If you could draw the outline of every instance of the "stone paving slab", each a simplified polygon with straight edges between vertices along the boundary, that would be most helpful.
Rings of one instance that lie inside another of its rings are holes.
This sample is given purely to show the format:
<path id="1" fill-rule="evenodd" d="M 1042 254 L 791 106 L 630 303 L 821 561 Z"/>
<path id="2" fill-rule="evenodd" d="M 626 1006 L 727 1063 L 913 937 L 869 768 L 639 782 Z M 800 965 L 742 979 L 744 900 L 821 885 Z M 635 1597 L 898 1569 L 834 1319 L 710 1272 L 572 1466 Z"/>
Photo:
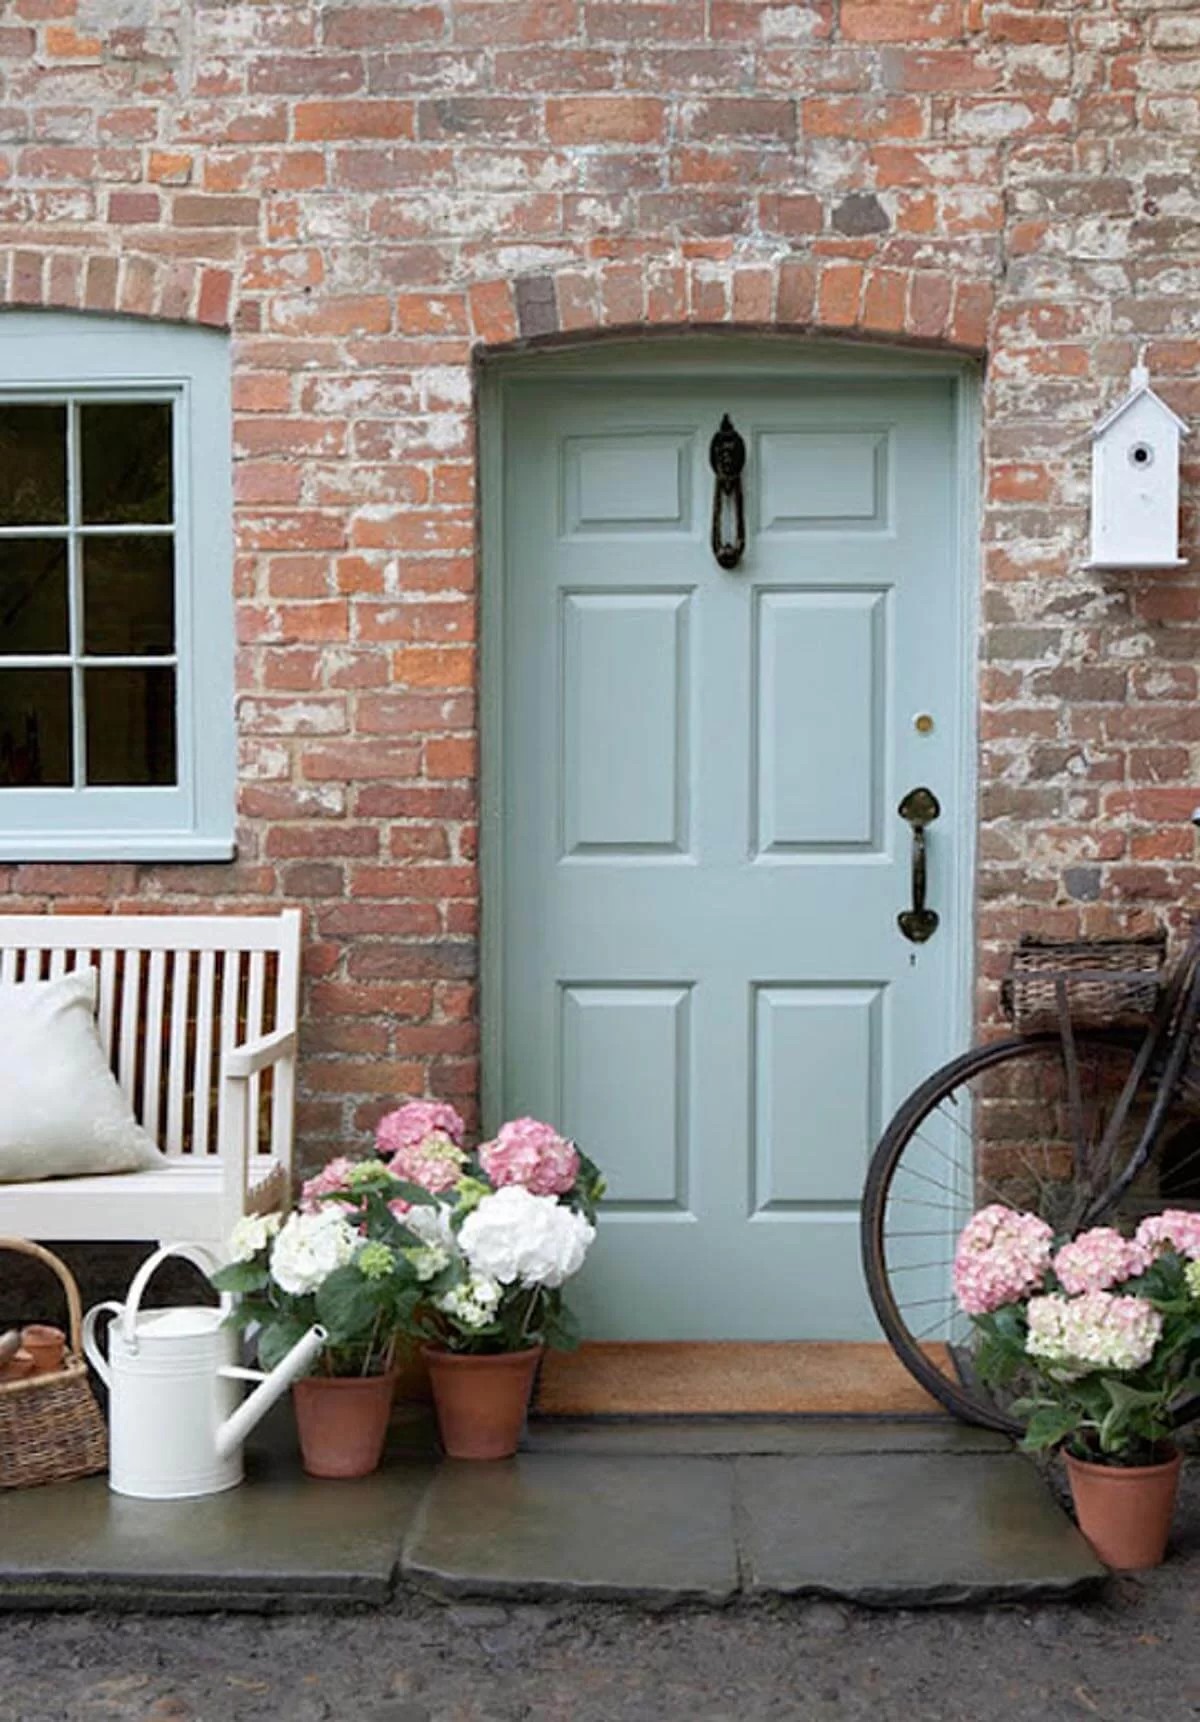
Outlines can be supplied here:
<path id="1" fill-rule="evenodd" d="M 530 1453 L 592 1453 L 618 1456 L 666 1454 L 729 1455 L 745 1454 L 818 1456 L 825 1454 L 855 1454 L 923 1452 L 955 1455 L 1010 1451 L 1011 1441 L 996 1432 L 964 1425 L 947 1418 L 773 1418 L 771 1417 L 600 1419 L 539 1418 L 531 1421 L 521 1448 Z"/>
<path id="2" fill-rule="evenodd" d="M 717 1459 L 679 1455 L 619 1458 L 591 1455 L 526 1454 L 498 1463 L 445 1462 L 437 1471 L 421 1513 L 407 1540 L 402 1566 L 405 1578 L 449 1594 L 517 1598 L 617 1599 L 655 1607 L 687 1601 L 721 1603 L 733 1596 L 738 1584 L 731 1466 Z"/>
<path id="3" fill-rule="evenodd" d="M 437 1463 L 429 1412 L 405 1407 L 394 1420 L 388 1459 L 376 1476 L 353 1483 L 319 1482 L 301 1473 L 289 1410 L 283 1405 L 253 1439 L 243 1488 L 179 1504 L 128 1500 L 110 1493 L 103 1477 L 33 1490 L 0 1492 L 0 1610 L 103 1606 L 146 1611 L 376 1607 L 394 1595 L 397 1582 L 457 1597 L 613 1599 L 650 1607 L 803 1591 L 888 1606 L 1069 1594 L 1103 1575 L 1030 1464 L 995 1438 L 935 1420 L 874 1425 L 853 1420 L 693 1419 L 631 1423 L 532 1423 L 525 1452 L 502 1464 Z"/>
<path id="4" fill-rule="evenodd" d="M 1051 1495 L 1032 1463 L 1019 1455 L 945 1456 L 895 1453 L 814 1458 L 746 1457 L 734 1459 L 744 1582 L 749 1593 L 820 1594 L 875 1606 L 914 1606 L 1069 1595 L 1099 1584 L 1107 1574 Z"/>
<path id="5" fill-rule="evenodd" d="M 400 1547 L 432 1473 L 432 1461 L 395 1456 L 375 1477 L 353 1482 L 318 1481 L 302 1474 L 289 1420 L 278 1419 L 248 1454 L 246 1484 L 220 1494 L 179 1502 L 144 1501 L 112 1494 L 104 1476 L 0 1494 L 0 1608 L 65 1607 L 99 1603 L 122 1608 L 251 1608 L 382 1603 L 390 1595 Z M 404 1432 L 394 1446 L 404 1455 Z"/>

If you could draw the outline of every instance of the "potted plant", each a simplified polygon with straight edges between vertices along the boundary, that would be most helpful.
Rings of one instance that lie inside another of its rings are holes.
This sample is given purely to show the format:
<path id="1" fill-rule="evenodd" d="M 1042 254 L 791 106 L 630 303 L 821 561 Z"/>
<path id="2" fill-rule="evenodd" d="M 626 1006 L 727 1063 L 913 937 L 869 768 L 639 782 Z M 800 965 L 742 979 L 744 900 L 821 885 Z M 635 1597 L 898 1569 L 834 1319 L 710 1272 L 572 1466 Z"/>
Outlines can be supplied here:
<path id="1" fill-rule="evenodd" d="M 955 1254 L 954 1279 L 958 1300 L 982 1336 L 975 1363 L 985 1384 L 1019 1392 L 1012 1409 L 1028 1423 L 1022 1445 L 1029 1451 L 1061 1450 L 1081 1530 L 1101 1559 L 1114 1568 L 1137 1570 L 1158 1565 L 1166 1551 L 1182 1457 L 1174 1441 L 1173 1405 L 1200 1389 L 1200 1215 L 1174 1210 L 1145 1218 L 1131 1238 L 1110 1227 L 1097 1227 L 1060 1242 L 1042 1219 L 995 1204 L 977 1213 L 962 1232 Z"/>
<path id="2" fill-rule="evenodd" d="M 563 1300 L 562 1286 L 581 1266 L 594 1235 L 595 1209 L 604 1189 L 597 1167 L 551 1127 L 528 1117 L 508 1122 L 472 1155 L 464 1150 L 462 1122 L 451 1108 L 412 1102 L 381 1120 L 376 1142 L 391 1171 L 432 1198 L 402 1213 L 403 1226 L 413 1237 L 404 1255 L 423 1288 L 414 1321 L 423 1338 L 443 1448 L 453 1458 L 492 1459 L 512 1455 L 519 1441 L 538 1364 L 545 1346 L 570 1347 L 577 1343 L 577 1328 Z"/>
<path id="3" fill-rule="evenodd" d="M 299 1208 L 287 1216 L 248 1217 L 238 1222 L 229 1241 L 229 1263 L 212 1277 L 218 1289 L 236 1294 L 233 1321 L 253 1338 L 262 1368 L 270 1370 L 314 1322 L 324 1327 L 328 1336 L 315 1373 L 294 1383 L 292 1392 L 304 1468 L 313 1476 L 347 1478 L 368 1475 L 380 1462 L 395 1386 L 394 1354 L 398 1338 L 410 1325 L 422 1289 L 402 1248 L 410 1239 L 388 1206 L 407 1189 L 378 1161 L 353 1162 L 341 1156 L 303 1186 Z M 427 1200 L 422 1190 L 408 1189 L 408 1195 Z"/>

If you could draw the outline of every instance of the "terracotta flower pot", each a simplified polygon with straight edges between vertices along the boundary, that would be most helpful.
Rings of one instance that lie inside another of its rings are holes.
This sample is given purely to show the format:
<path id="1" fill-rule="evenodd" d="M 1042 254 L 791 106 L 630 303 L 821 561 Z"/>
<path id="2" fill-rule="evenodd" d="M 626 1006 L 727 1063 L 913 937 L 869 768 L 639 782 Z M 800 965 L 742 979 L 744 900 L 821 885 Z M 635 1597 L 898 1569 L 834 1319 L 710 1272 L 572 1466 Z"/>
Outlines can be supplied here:
<path id="1" fill-rule="evenodd" d="M 39 1374 L 54 1373 L 62 1368 L 65 1354 L 65 1334 L 57 1327 L 35 1324 L 23 1328 L 21 1335 L 21 1346 L 34 1358 L 35 1372 Z"/>
<path id="2" fill-rule="evenodd" d="M 506 1458 L 514 1455 L 523 1428 L 535 1374 L 543 1349 L 539 1346 L 516 1352 L 485 1355 L 454 1353 L 428 1345 L 423 1351 L 428 1364 L 440 1434 L 447 1457 L 484 1460 Z"/>
<path id="3" fill-rule="evenodd" d="M 1177 1449 L 1168 1460 L 1151 1466 L 1125 1467 L 1084 1462 L 1065 1453 L 1065 1462 L 1080 1530 L 1101 1561 L 1115 1569 L 1137 1571 L 1157 1566 L 1163 1559 L 1172 1521 L 1183 1456 Z"/>
<path id="4" fill-rule="evenodd" d="M 325 1478 L 350 1479 L 368 1475 L 378 1467 L 384 1447 L 396 1383 L 395 1371 L 382 1375 L 343 1377 L 307 1376 L 293 1383 L 292 1393 L 303 1465 L 309 1475 Z"/>

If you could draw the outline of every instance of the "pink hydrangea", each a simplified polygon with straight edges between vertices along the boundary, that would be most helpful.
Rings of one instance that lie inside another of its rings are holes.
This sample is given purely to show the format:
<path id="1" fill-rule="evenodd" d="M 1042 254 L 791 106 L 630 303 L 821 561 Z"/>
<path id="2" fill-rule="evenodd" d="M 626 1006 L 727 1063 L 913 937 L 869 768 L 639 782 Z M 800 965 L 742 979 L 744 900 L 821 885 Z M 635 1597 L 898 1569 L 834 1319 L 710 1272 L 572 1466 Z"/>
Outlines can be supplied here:
<path id="1" fill-rule="evenodd" d="M 329 1161 L 319 1173 L 302 1184 L 299 1205 L 301 1213 L 312 1214 L 335 1208 L 345 1212 L 352 1211 L 352 1204 L 328 1201 L 324 1199 L 345 1191 L 347 1176 L 353 1164 L 348 1156 L 339 1156 Z"/>
<path id="2" fill-rule="evenodd" d="M 520 1185 L 536 1195 L 563 1195 L 571 1189 L 579 1175 L 580 1161 L 577 1149 L 550 1126 L 526 1116 L 503 1124 L 494 1140 L 481 1146 L 478 1159 L 494 1186 Z"/>
<path id="3" fill-rule="evenodd" d="M 1200 1260 L 1200 1213 L 1184 1210 L 1166 1210 L 1159 1214 L 1149 1216 L 1140 1223 L 1135 1234 L 1136 1241 L 1146 1252 L 1150 1258 L 1167 1249 L 1172 1249 L 1190 1260 Z"/>
<path id="4" fill-rule="evenodd" d="M 417 1184 L 432 1194 L 440 1194 L 452 1189 L 462 1176 L 467 1157 L 447 1134 L 439 1130 L 433 1130 L 417 1143 L 400 1148 L 388 1162 L 388 1169 L 396 1176 Z"/>
<path id="5" fill-rule="evenodd" d="M 1054 1271 L 1065 1292 L 1076 1294 L 1107 1290 L 1125 1280 L 1144 1273 L 1149 1265 L 1152 1253 L 1142 1242 L 1125 1238 L 1112 1227 L 1097 1227 L 1082 1233 L 1059 1250 L 1053 1261 Z"/>
<path id="6" fill-rule="evenodd" d="M 465 1132 L 465 1125 L 460 1115 L 451 1104 L 436 1101 L 414 1100 L 383 1116 L 377 1127 L 376 1142 L 382 1157 L 418 1147 L 424 1140 L 435 1133 L 448 1137 L 454 1145 L 461 1148 Z"/>
<path id="7" fill-rule="evenodd" d="M 953 1279 L 957 1299 L 967 1315 L 984 1315 L 1017 1300 L 1039 1287 L 1050 1262 L 1053 1235 L 1051 1227 L 1036 1215 L 1015 1211 L 1002 1204 L 993 1204 L 976 1213 L 960 1235 L 954 1256 Z"/>

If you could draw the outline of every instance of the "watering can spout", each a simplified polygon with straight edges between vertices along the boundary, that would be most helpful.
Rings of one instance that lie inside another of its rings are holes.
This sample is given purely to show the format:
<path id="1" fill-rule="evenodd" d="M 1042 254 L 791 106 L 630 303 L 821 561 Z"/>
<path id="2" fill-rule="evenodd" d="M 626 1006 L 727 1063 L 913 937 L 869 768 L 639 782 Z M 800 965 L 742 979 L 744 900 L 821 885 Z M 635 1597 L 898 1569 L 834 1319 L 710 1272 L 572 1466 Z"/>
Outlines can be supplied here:
<path id="1" fill-rule="evenodd" d="M 267 1374 L 240 1369 L 224 1369 L 219 1373 L 239 1379 L 257 1380 L 259 1385 L 220 1426 L 215 1437 L 219 1458 L 227 1459 L 240 1448 L 248 1434 L 298 1377 L 305 1374 L 328 1340 L 327 1330 L 314 1324 L 272 1371 Z"/>

